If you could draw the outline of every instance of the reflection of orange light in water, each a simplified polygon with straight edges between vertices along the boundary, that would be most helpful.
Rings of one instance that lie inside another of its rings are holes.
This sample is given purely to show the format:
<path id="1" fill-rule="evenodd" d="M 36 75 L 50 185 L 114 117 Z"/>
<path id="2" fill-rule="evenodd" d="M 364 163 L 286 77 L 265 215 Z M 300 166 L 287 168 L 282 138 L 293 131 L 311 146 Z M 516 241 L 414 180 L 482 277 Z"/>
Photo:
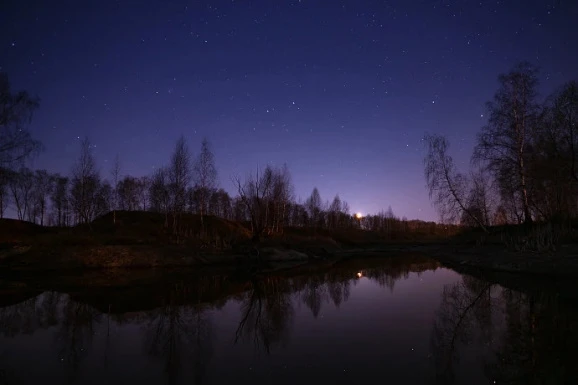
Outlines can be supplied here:
<path id="1" fill-rule="evenodd" d="M 362 273 L 360 272 L 358 272 L 357 275 L 359 278 L 362 277 Z"/>

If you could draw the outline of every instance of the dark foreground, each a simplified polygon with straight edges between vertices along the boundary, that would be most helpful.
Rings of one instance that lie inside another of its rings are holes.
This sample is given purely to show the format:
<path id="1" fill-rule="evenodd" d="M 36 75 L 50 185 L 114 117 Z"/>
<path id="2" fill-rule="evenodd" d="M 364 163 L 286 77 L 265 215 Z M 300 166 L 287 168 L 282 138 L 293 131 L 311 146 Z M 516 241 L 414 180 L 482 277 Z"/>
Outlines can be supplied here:
<path id="1" fill-rule="evenodd" d="M 269 235 L 256 243 L 246 225 L 211 216 L 186 215 L 187 236 L 181 236 L 168 226 L 172 221 L 159 213 L 137 212 L 117 212 L 115 224 L 110 213 L 87 225 L 65 228 L 42 227 L 31 223 L 6 219 L 0 220 L 0 278 L 27 275 L 76 275 L 91 271 L 117 269 L 230 269 L 255 272 L 268 272 L 284 269 L 299 270 L 337 264 L 350 259 L 401 256 L 422 256 L 431 257 L 452 268 L 519 274 L 543 278 L 578 279 L 578 233 L 574 227 L 548 224 L 537 224 L 531 228 L 516 226 L 493 227 L 488 235 L 478 229 L 463 229 L 459 232 L 435 224 L 427 231 L 416 230 L 386 234 L 356 228 L 331 230 L 311 228 L 285 228 L 282 232 Z"/>
<path id="2" fill-rule="evenodd" d="M 91 271 L 80 277 L 76 275 L 54 277 L 28 276 L 3 282 L 0 300 L 0 383 L 34 384 L 43 382 L 81 384 L 111 383 L 170 384 L 220 384 L 225 383 L 270 384 L 349 384 L 353 382 L 401 384 L 501 384 L 560 384 L 578 382 L 578 369 L 574 363 L 578 355 L 578 310 L 571 292 L 561 291 L 548 281 L 500 278 L 500 285 L 490 278 L 458 273 L 427 257 L 351 259 L 326 267 L 246 275 L 232 271 L 151 269 Z"/>

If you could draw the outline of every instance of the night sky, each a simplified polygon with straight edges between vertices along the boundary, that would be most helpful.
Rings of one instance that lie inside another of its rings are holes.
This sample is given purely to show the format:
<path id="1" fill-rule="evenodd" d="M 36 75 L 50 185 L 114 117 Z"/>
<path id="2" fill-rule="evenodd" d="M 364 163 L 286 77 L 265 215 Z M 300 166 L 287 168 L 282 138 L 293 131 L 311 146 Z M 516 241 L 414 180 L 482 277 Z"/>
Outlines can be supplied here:
<path id="1" fill-rule="evenodd" d="M 79 151 L 79 139 L 90 137 L 102 176 L 109 177 L 114 156 L 119 153 L 123 173 L 140 176 L 168 163 L 176 140 L 183 133 L 195 155 L 204 135 L 213 143 L 221 186 L 233 194 L 231 175 L 244 175 L 260 166 L 289 164 L 298 197 L 306 199 L 315 185 L 325 201 L 337 193 L 350 204 L 352 212 L 374 213 L 391 205 L 396 215 L 430 220 L 438 218 L 427 196 L 423 172 L 421 139 L 425 131 L 446 134 L 452 143 L 451 152 L 465 171 L 478 131 L 486 122 L 484 104 L 497 90 L 497 76 L 524 59 L 541 68 L 541 93 L 543 97 L 570 79 L 578 79 L 578 0 L 452 1 L 401 0 L 397 1 L 280 0 L 256 1 L 53 1 L 2 0 L 0 6 L 0 69 L 7 72 L 14 90 L 24 89 L 42 98 L 30 130 L 45 145 L 45 152 L 30 166 L 68 174 Z"/>

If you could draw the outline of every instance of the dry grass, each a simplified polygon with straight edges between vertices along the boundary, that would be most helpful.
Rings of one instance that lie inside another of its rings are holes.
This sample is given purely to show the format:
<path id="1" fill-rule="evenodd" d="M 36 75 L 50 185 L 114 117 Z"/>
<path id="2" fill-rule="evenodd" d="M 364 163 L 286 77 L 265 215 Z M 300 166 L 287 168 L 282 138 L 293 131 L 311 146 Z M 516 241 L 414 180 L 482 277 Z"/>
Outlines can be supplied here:
<path id="1" fill-rule="evenodd" d="M 502 234 L 502 240 L 508 249 L 513 251 L 528 252 L 542 252 L 557 251 L 562 240 L 568 235 L 570 228 L 559 224 L 545 223 L 535 225 L 526 233 L 510 235 L 504 232 Z"/>

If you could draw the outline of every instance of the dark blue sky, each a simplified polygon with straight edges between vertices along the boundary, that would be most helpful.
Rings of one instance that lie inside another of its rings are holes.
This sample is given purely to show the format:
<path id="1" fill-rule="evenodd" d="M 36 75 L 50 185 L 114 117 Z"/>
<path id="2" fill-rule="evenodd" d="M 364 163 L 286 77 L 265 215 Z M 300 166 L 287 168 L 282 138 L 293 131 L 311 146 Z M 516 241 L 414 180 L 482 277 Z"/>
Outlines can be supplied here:
<path id="1" fill-rule="evenodd" d="M 305 199 L 316 185 L 324 199 L 331 199 L 337 193 L 350 203 L 352 211 L 376 212 L 391 205 L 396 215 L 425 219 L 438 219 L 428 200 L 422 169 L 423 148 L 420 140 L 426 131 L 449 135 L 453 156 L 466 169 L 477 132 L 485 122 L 485 105 L 497 88 L 497 74 L 507 71 L 519 61 L 526 60 L 540 67 L 542 97 L 569 80 L 578 78 L 578 1 L 448 1 L 403 0 L 395 1 L 298 1 L 46 1 L 4 0 L 0 6 L 0 68 L 8 73 L 14 89 L 25 89 L 43 99 L 31 128 L 47 149 L 32 166 L 67 173 L 79 151 L 79 138 L 90 137 L 103 176 L 108 176 L 114 156 L 119 153 L 124 173 L 140 176 L 168 163 L 176 139 L 183 134 L 195 154 L 204 135 L 213 143 L 221 186 L 233 193 L 230 176 L 255 170 L 258 165 L 288 163 L 299 196 Z"/>

